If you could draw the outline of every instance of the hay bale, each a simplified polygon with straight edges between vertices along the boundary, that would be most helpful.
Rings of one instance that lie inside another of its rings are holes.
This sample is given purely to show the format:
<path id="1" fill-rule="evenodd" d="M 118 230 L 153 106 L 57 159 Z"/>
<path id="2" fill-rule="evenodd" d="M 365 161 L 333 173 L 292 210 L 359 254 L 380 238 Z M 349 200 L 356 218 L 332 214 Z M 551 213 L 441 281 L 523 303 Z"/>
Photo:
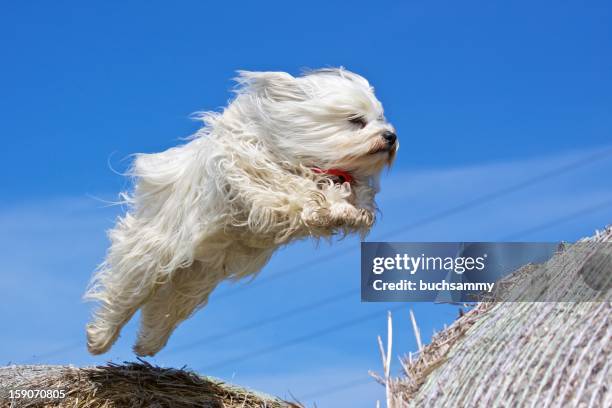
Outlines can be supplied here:
<path id="1" fill-rule="evenodd" d="M 481 302 L 446 329 L 434 336 L 433 341 L 417 354 L 403 360 L 404 376 L 391 382 L 394 405 L 398 407 L 411 406 L 462 407 L 528 406 L 581 407 L 612 407 L 612 373 L 610 369 L 612 348 L 611 314 L 612 310 L 610 285 L 612 258 L 609 244 L 601 244 L 612 241 L 612 229 L 609 228 L 593 237 L 563 249 L 544 265 L 527 265 L 513 274 L 501 285 L 503 292 L 496 295 L 514 302 Z M 585 277 L 585 265 L 590 263 L 605 268 L 603 273 Z M 540 300 L 561 299 L 567 302 L 531 302 L 519 301 L 523 295 L 532 300 L 534 295 Z M 588 295 L 590 302 L 571 302 Z"/>
<path id="2" fill-rule="evenodd" d="M 256 392 L 224 383 L 213 378 L 203 377 L 184 369 L 160 368 L 141 361 L 119 365 L 110 363 L 104 366 L 80 368 L 69 366 L 9 366 L 0 368 L 0 407 L 72 407 L 87 408 L 154 407 L 252 408 L 281 408 L 298 407 L 298 405 Z M 33 391 L 25 398 L 11 398 L 11 390 L 26 390 Z M 31 396 L 37 390 L 56 390 L 55 395 L 46 395 Z M 57 395 L 63 389 L 64 396 Z"/>

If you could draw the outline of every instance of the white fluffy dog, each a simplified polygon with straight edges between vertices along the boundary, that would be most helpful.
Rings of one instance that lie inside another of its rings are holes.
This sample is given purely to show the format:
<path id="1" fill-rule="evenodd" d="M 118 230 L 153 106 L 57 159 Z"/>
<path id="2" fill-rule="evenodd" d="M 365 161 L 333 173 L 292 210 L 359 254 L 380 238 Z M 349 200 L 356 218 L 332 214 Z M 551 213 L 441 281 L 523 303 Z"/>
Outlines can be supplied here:
<path id="1" fill-rule="evenodd" d="M 107 351 L 117 338 L 121 328 L 141 308 L 141 325 L 134 351 L 139 355 L 153 355 L 163 348 L 177 325 L 206 303 L 210 294 L 222 280 L 236 280 L 259 272 L 279 246 L 304 237 L 329 237 L 338 233 L 367 233 L 373 224 L 376 210 L 375 199 L 380 171 L 392 162 L 398 147 L 394 128 L 384 119 L 382 107 L 365 78 L 341 68 L 313 71 L 296 78 L 284 72 L 239 72 L 236 98 L 220 113 L 207 112 L 198 115 L 205 125 L 187 143 L 160 153 L 137 155 L 130 174 L 135 178 L 134 193 L 121 195 L 131 208 L 109 233 L 111 245 L 104 263 L 98 269 L 84 298 L 101 302 L 87 328 L 88 350 L 95 355 Z"/>

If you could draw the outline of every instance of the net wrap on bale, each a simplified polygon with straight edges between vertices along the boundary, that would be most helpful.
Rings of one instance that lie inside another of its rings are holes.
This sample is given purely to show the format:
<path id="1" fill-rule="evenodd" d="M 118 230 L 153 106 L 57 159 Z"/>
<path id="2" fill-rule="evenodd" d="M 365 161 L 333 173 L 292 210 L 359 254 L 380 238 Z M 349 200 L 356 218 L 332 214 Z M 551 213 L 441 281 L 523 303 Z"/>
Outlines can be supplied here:
<path id="1" fill-rule="evenodd" d="M 612 374 L 610 369 L 612 344 L 610 288 L 612 256 L 608 243 L 612 240 L 612 229 L 608 228 L 592 237 L 562 249 L 543 265 L 528 265 L 515 272 L 500 285 L 503 291 L 500 295 L 507 302 L 481 302 L 447 328 L 433 337 L 431 344 L 426 346 L 415 356 L 403 359 L 404 376 L 391 382 L 392 394 L 390 405 L 403 407 L 612 407 Z M 594 261 L 603 273 L 598 273 L 596 282 L 584 278 L 584 264 Z M 565 301 L 525 302 L 520 297 L 532 298 L 535 291 L 546 300 L 556 299 Z"/>

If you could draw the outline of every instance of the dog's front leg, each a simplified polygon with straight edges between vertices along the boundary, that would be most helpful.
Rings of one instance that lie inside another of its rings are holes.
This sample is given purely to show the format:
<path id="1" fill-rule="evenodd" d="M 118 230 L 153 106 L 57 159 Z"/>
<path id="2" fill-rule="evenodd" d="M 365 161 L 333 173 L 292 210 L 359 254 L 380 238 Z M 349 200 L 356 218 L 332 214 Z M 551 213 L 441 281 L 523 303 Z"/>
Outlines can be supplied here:
<path id="1" fill-rule="evenodd" d="M 366 232 L 373 226 L 375 219 L 375 215 L 373 211 L 363 208 L 359 208 L 348 202 L 346 199 L 337 197 L 335 194 L 326 194 L 326 192 L 319 191 L 314 194 L 312 198 L 304 207 L 302 214 L 302 218 L 306 226 L 309 228 L 329 230 L 344 229 L 361 232 Z"/>

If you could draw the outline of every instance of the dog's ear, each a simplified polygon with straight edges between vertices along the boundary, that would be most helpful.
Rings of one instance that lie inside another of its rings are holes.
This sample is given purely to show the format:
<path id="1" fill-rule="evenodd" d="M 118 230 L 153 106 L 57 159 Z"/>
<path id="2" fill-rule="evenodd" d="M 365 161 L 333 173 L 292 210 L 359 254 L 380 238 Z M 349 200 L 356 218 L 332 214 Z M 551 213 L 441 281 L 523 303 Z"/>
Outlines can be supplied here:
<path id="1" fill-rule="evenodd" d="M 239 92 L 249 92 L 276 101 L 301 101 L 306 98 L 306 94 L 299 84 L 297 79 L 289 74 L 284 72 L 264 72 L 238 71 L 238 77 L 235 79 L 239 86 Z"/>

